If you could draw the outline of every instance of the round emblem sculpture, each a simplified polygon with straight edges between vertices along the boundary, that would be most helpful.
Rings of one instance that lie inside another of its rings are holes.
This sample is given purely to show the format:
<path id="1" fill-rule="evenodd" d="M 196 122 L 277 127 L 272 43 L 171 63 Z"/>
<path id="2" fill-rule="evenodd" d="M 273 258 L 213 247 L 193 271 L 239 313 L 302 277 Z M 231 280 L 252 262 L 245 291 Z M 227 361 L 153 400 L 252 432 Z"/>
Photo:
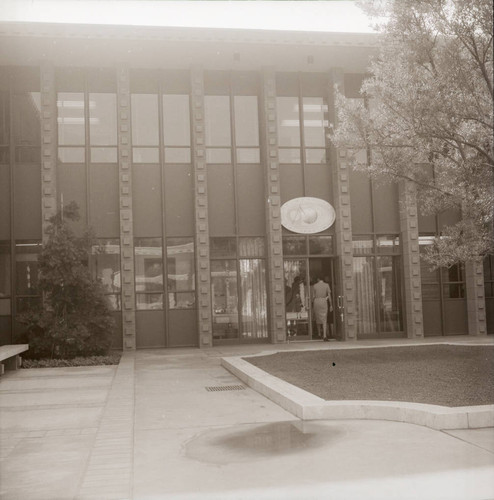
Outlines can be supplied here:
<path id="1" fill-rule="evenodd" d="M 335 211 L 331 204 L 324 200 L 318 198 L 308 197 L 300 197 L 288 201 L 281 206 L 281 222 L 284 227 L 292 232 L 306 234 L 312 234 L 320 232 L 332 226 L 336 217 Z"/>

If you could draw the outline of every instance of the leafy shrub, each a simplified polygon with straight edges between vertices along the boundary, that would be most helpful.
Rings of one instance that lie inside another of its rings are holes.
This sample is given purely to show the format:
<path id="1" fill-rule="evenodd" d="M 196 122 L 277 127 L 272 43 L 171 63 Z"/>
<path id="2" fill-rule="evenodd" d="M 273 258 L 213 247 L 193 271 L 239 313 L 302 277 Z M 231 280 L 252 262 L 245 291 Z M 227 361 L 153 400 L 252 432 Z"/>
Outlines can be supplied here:
<path id="1" fill-rule="evenodd" d="M 77 204 L 71 203 L 50 219 L 50 225 L 47 230 L 49 237 L 43 248 L 38 260 L 39 276 L 39 287 L 43 295 L 43 304 L 40 308 L 21 314 L 18 319 L 26 328 L 17 341 L 29 343 L 30 348 L 26 357 L 34 359 L 44 358 L 69 359 L 79 356 L 92 356 L 106 354 L 111 346 L 111 334 L 114 324 L 110 309 L 101 283 L 92 279 L 87 263 L 92 241 L 90 232 L 81 237 L 76 237 L 67 222 L 79 219 Z"/>
<path id="2" fill-rule="evenodd" d="M 106 356 L 76 357 L 72 359 L 23 359 L 22 368 L 41 368 L 64 367 L 91 366 L 112 365 L 117 365 L 119 362 L 121 357 L 121 353 L 114 353 Z"/>

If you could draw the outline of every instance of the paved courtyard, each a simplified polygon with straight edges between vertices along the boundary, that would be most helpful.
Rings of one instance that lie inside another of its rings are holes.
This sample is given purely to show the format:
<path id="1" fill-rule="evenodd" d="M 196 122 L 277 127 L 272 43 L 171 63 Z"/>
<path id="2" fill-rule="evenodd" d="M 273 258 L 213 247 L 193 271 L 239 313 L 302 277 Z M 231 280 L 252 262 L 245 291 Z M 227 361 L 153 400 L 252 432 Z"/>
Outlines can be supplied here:
<path id="1" fill-rule="evenodd" d="M 118 367 L 91 367 L 23 370 L 8 373 L 0 380 L 0 499 L 7 499 L 189 499 L 324 499 L 328 498 L 483 499 L 494 497 L 494 430 L 490 428 L 441 432 L 421 426 L 396 422 L 354 420 L 302 421 L 243 384 L 220 365 L 221 357 L 272 350 L 310 348 L 342 348 L 342 343 L 293 343 L 280 346 L 243 346 L 208 349 L 143 350 L 125 354 Z M 460 341 L 475 342 L 472 338 L 463 337 Z M 230 390 L 208 390 L 226 387 Z"/>

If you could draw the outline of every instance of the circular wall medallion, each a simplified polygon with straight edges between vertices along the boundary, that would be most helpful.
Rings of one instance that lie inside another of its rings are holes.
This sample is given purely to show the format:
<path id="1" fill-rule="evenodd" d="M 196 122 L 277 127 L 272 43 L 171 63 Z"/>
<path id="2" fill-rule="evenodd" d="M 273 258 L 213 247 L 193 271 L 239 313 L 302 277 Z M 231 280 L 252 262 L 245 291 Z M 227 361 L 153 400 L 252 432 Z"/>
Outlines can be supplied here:
<path id="1" fill-rule="evenodd" d="M 306 234 L 312 234 L 320 232 L 332 226 L 336 217 L 335 211 L 331 204 L 324 200 L 318 198 L 308 197 L 300 197 L 288 201 L 281 206 L 281 222 L 284 227 L 292 232 Z"/>

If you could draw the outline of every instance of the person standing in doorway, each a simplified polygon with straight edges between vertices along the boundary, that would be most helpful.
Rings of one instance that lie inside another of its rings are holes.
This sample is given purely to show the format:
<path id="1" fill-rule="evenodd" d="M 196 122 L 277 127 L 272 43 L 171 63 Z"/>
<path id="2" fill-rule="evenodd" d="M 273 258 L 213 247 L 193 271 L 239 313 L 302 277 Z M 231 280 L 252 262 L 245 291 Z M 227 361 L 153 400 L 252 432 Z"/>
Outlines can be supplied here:
<path id="1" fill-rule="evenodd" d="M 318 277 L 316 282 L 312 287 L 312 297 L 313 311 L 319 335 L 320 335 L 322 329 L 323 341 L 327 342 L 329 339 L 327 335 L 327 317 L 329 307 L 332 311 L 331 291 L 328 283 L 325 283 L 321 277 Z"/>

